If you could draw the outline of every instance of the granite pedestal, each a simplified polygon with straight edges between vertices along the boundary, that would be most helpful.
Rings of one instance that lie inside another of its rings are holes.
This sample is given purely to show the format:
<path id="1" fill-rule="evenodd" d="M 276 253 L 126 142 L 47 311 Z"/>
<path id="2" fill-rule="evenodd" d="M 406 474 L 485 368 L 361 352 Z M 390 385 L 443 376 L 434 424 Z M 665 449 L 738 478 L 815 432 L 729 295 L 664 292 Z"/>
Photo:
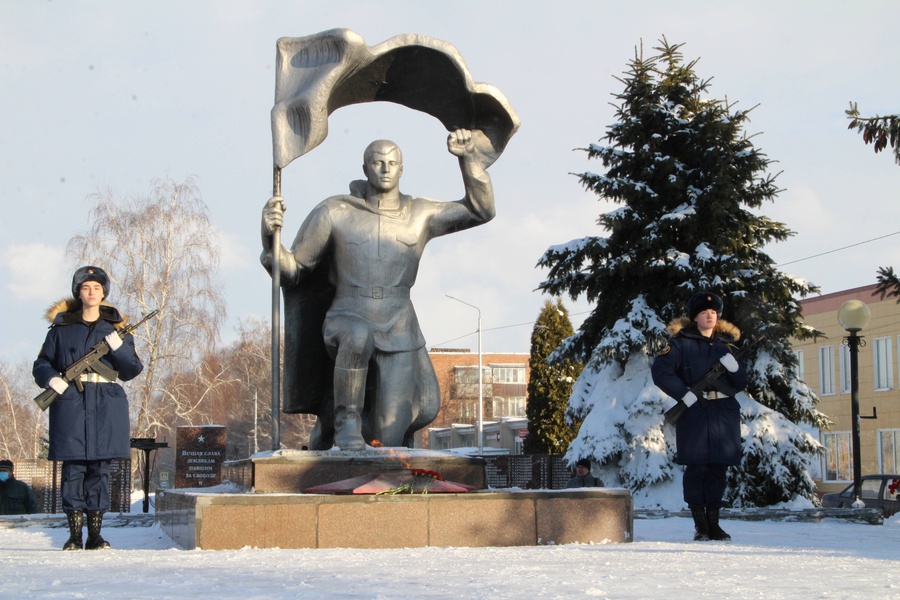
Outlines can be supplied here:
<path id="1" fill-rule="evenodd" d="M 439 471 L 445 479 L 483 487 L 484 475 L 482 460 L 434 452 L 412 451 L 399 462 L 389 455 L 358 453 L 305 453 L 264 456 L 229 465 L 234 482 L 220 490 L 190 489 L 161 491 L 157 497 L 156 517 L 165 533 L 185 549 L 292 548 L 341 548 L 470 547 L 632 542 L 633 536 L 633 502 L 629 490 L 614 488 L 596 488 L 573 490 L 479 490 L 471 492 L 381 495 L 341 495 L 301 493 L 310 487 L 373 472 L 418 468 Z"/>

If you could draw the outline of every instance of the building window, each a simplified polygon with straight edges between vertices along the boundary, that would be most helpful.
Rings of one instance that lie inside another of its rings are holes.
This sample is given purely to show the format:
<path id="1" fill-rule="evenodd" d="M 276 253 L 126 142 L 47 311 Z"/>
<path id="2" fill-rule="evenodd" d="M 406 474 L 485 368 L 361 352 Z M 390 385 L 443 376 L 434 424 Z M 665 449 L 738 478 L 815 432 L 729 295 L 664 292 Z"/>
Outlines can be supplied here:
<path id="1" fill-rule="evenodd" d="M 850 358 L 850 350 L 849 345 L 845 344 L 840 346 L 839 362 L 840 390 L 842 394 L 847 394 L 851 392 L 851 381 Z"/>
<path id="2" fill-rule="evenodd" d="M 893 389 L 892 349 L 890 337 L 880 337 L 874 339 L 874 363 L 875 385 L 876 391 L 881 391 Z"/>
<path id="3" fill-rule="evenodd" d="M 461 400 L 459 404 L 460 414 L 460 420 L 464 422 L 472 421 L 473 422 L 477 421 L 478 417 L 478 404 L 477 400 Z"/>
<path id="4" fill-rule="evenodd" d="M 878 434 L 879 457 L 880 473 L 897 473 L 900 468 L 900 429 L 893 429 L 891 430 L 880 430 Z"/>
<path id="5" fill-rule="evenodd" d="M 459 398 L 477 398 L 479 394 L 478 365 L 474 366 L 456 366 L 454 369 L 454 377 L 453 388 L 451 392 L 452 397 Z M 483 366 L 482 371 L 482 385 L 484 395 L 489 395 L 492 369 Z"/>
<path id="6" fill-rule="evenodd" d="M 495 396 L 492 400 L 493 418 L 508 417 L 522 417 L 526 416 L 525 411 L 526 402 L 524 397 L 502 397 Z"/>
<path id="7" fill-rule="evenodd" d="M 819 383 L 820 395 L 835 395 L 833 346 L 823 346 L 819 348 Z"/>
<path id="8" fill-rule="evenodd" d="M 852 468 L 851 459 L 852 455 L 851 442 L 851 435 L 849 431 L 831 432 L 823 433 L 823 444 L 825 448 L 825 473 L 824 482 L 846 482 L 852 479 Z"/>
<path id="9" fill-rule="evenodd" d="M 796 364 L 794 368 L 794 373 L 796 378 L 801 381 L 805 381 L 804 368 L 804 354 L 803 350 L 794 350 L 795 360 L 796 358 Z"/>
<path id="10" fill-rule="evenodd" d="M 523 367 L 493 367 L 493 383 L 525 383 L 525 375 L 526 369 Z"/>

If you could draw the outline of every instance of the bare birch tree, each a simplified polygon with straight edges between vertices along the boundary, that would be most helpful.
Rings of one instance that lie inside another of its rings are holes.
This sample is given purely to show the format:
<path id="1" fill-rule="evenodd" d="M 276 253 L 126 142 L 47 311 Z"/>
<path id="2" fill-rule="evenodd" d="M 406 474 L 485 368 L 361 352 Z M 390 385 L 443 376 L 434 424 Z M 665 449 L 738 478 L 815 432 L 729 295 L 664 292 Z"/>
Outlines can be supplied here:
<path id="1" fill-rule="evenodd" d="M 46 433 L 46 418 L 32 401 L 37 389 L 31 377 L 31 365 L 24 361 L 15 365 L 5 362 L 0 362 L 0 458 L 20 459 L 46 457 L 47 447 L 45 439 Z"/>

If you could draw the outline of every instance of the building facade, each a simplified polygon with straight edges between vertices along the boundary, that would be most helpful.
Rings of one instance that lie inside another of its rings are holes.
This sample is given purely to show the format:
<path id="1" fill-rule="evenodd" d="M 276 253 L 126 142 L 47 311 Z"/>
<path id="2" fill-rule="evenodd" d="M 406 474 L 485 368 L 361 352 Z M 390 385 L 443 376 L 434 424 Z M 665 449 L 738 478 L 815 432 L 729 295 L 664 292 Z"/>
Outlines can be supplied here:
<path id="1" fill-rule="evenodd" d="M 478 446 L 477 431 L 479 395 L 478 354 L 464 349 L 432 350 L 429 354 L 436 372 L 441 392 L 441 410 L 430 427 L 416 434 L 416 447 L 439 449 Z M 529 361 L 530 355 L 526 353 L 483 353 L 481 391 L 483 411 L 483 446 L 489 449 L 505 449 L 512 454 L 520 454 L 522 442 L 527 432 L 527 423 L 525 410 L 527 399 L 527 386 L 530 374 Z"/>
<path id="2" fill-rule="evenodd" d="M 803 320 L 807 325 L 823 332 L 826 336 L 802 341 L 793 340 L 793 349 L 798 359 L 799 377 L 816 392 L 820 400 L 818 407 L 833 422 L 829 429 L 816 432 L 826 451 L 819 470 L 813 472 L 820 493 L 839 491 L 853 480 L 852 446 L 850 352 L 845 340 L 848 334 L 839 323 L 837 315 L 839 307 L 848 300 L 858 300 L 866 303 L 871 313 L 871 322 L 859 333 L 865 345 L 860 346 L 858 356 L 858 373 L 860 420 L 860 451 L 863 475 L 878 473 L 897 473 L 900 469 L 900 391 L 897 386 L 900 375 L 900 307 L 893 298 L 880 299 L 875 293 L 875 284 L 807 299 L 801 301 Z"/>

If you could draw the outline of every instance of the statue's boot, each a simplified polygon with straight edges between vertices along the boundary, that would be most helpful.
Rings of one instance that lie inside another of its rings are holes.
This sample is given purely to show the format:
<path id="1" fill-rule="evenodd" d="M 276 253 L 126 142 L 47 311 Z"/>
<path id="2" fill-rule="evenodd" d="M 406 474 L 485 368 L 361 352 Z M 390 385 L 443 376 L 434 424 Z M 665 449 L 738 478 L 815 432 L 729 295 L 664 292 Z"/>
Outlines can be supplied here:
<path id="1" fill-rule="evenodd" d="M 362 435 L 362 422 L 361 413 L 365 398 L 365 387 L 368 369 L 350 369 L 336 368 L 334 375 L 334 443 L 342 450 L 364 450 L 366 445 Z"/>

